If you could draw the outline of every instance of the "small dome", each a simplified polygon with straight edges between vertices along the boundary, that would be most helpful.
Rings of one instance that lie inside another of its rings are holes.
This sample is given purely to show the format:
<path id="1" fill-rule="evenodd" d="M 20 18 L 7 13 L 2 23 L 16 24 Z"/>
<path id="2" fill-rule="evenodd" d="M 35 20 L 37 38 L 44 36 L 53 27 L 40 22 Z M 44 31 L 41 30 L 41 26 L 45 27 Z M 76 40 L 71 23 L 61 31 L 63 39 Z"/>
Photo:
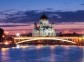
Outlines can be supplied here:
<path id="1" fill-rule="evenodd" d="M 40 19 L 48 19 L 45 14 L 43 14 Z"/>
<path id="2" fill-rule="evenodd" d="M 36 21 L 34 24 L 35 25 L 37 25 Z"/>

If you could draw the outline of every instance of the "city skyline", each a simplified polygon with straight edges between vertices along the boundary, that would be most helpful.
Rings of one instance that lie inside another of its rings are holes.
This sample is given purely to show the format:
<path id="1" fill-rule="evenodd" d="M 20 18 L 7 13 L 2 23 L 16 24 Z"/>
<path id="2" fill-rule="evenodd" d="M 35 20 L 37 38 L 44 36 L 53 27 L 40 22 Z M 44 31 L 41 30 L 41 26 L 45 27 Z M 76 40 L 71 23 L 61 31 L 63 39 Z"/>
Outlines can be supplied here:
<path id="1" fill-rule="evenodd" d="M 0 62 L 84 62 L 84 0 L 0 0 Z"/>

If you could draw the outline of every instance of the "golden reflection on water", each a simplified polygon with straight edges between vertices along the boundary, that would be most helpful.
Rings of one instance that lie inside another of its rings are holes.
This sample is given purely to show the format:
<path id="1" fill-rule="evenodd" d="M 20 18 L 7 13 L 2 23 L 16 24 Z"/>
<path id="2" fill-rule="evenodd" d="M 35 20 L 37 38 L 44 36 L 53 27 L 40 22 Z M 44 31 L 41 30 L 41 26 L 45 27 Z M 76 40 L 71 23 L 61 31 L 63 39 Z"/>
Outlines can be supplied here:
<path id="1" fill-rule="evenodd" d="M 8 51 L 9 53 L 9 48 L 1 48 L 1 61 L 4 62 L 8 60 L 9 58 L 10 60 L 9 56 Z"/>
<path id="2" fill-rule="evenodd" d="M 55 55 L 52 53 L 54 53 L 54 49 L 55 49 L 57 45 L 51 45 L 50 48 L 51 52 L 50 57 L 50 59 L 51 57 L 50 62 L 55 62 Z"/>
<path id="3" fill-rule="evenodd" d="M 50 48 L 53 49 L 58 45 L 51 45 Z"/>
<path id="4" fill-rule="evenodd" d="M 57 49 L 55 48 L 60 46 L 58 45 L 39 45 L 35 46 L 37 45 L 33 46 L 28 46 L 30 45 L 24 46 L 21 45 L 18 47 L 22 48 L 23 51 L 25 48 L 32 48 L 30 47 L 37 49 L 38 50 L 42 48 L 49 47 L 50 53 L 50 57 L 49 55 L 50 60 L 49 58 L 50 62 L 57 62 L 55 61 L 59 59 L 55 59 L 58 57 L 53 53 L 56 53 L 54 49 Z M 1 62 L 7 62 L 5 61 L 10 60 L 11 57 L 9 55 L 9 49 L 11 48 L 2 48 L 1 51 Z M 65 49 L 66 52 L 62 52 L 65 54 L 65 58 L 69 59 L 67 58 L 69 51 L 66 51 L 72 47 L 75 47 L 83 49 L 83 53 L 84 51 L 84 46 L 76 46 L 68 45 L 64 46 L 66 45 L 61 45 L 62 48 Z M 84 57 L 83 57 L 81 61 L 82 62 L 84 62 Z M 18 48 L 14 47 L 12 47 L 16 49 Z M 84 52 L 83 55 L 84 56 Z"/>
<path id="5" fill-rule="evenodd" d="M 83 57 L 82 62 L 84 62 L 84 53 L 83 53 Z M 84 52 L 84 46 L 81 46 L 79 47 L 83 48 L 83 52 Z"/>
<path id="6" fill-rule="evenodd" d="M 1 53 L 2 55 L 6 54 L 7 51 L 8 53 L 9 48 L 1 48 Z"/>
<path id="7" fill-rule="evenodd" d="M 36 48 L 39 49 L 43 48 L 43 45 L 37 45 Z"/>

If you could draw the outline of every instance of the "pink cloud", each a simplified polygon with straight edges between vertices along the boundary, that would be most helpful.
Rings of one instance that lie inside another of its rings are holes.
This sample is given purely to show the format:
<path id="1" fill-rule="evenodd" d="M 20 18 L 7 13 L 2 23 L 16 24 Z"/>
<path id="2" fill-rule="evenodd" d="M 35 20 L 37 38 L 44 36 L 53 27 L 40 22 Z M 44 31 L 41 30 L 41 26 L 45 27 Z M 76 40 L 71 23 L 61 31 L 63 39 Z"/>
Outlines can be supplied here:
<path id="1" fill-rule="evenodd" d="M 20 33 L 27 33 L 32 32 L 32 30 L 34 27 L 34 25 L 30 23 L 15 23 L 17 24 L 14 23 L 1 23 L 0 26 L 3 25 L 16 25 L 11 27 L 0 27 L 2 28 L 6 31 L 4 32 L 9 32 L 9 34 L 15 34 L 19 32 Z M 68 22 L 70 23 L 66 22 L 62 22 L 64 23 L 58 23 L 54 25 L 54 29 L 56 29 L 56 31 L 62 31 L 63 32 L 67 30 L 70 32 L 73 32 L 84 33 L 84 22 Z M 15 26 L 17 25 L 19 26 Z M 76 29 L 77 29 L 77 30 L 76 31 Z"/>

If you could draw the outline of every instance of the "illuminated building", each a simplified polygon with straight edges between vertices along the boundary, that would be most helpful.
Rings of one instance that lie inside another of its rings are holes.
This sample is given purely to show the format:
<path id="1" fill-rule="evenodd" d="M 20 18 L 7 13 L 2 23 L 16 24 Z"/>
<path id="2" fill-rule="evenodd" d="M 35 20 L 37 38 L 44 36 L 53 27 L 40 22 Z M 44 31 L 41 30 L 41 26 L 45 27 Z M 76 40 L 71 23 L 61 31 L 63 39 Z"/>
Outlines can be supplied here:
<path id="1" fill-rule="evenodd" d="M 48 18 L 44 15 L 42 15 L 39 22 L 39 26 L 37 26 L 37 23 L 34 23 L 34 28 L 32 34 L 34 36 L 56 36 L 55 29 L 54 28 L 54 24 L 52 22 L 50 25 Z"/>

